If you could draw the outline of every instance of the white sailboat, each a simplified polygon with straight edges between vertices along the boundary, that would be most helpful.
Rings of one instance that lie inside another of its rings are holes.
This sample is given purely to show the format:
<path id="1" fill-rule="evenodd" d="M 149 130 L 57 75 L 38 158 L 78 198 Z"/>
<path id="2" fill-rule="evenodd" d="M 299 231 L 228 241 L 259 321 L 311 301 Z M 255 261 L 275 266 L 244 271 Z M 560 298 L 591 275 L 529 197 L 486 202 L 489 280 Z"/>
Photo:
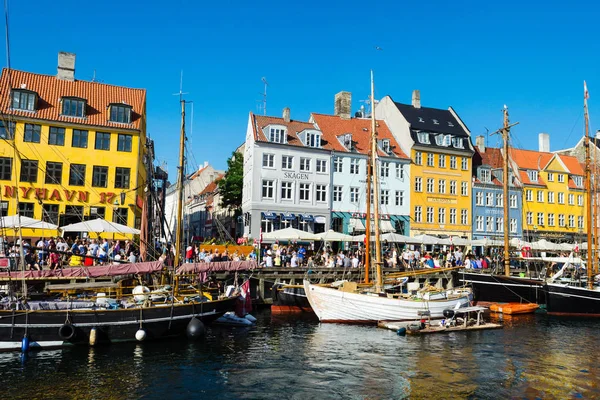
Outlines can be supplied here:
<path id="1" fill-rule="evenodd" d="M 370 161 L 371 165 L 373 190 L 375 244 L 376 249 L 375 254 L 376 282 L 374 289 L 358 290 L 356 283 L 347 282 L 338 288 L 327 286 L 315 285 L 305 279 L 304 288 L 309 303 L 321 322 L 356 323 L 374 324 L 380 321 L 403 321 L 419 319 L 424 313 L 428 313 L 431 319 L 442 318 L 444 310 L 468 306 L 472 298 L 471 290 L 463 289 L 441 291 L 414 288 L 409 294 L 388 294 L 383 291 L 383 282 L 381 270 L 381 254 L 379 224 L 379 189 L 377 171 L 377 136 L 374 109 L 374 89 L 373 74 L 371 70 L 371 103 L 373 108 L 371 112 L 371 154 Z M 367 209 L 367 227 L 370 227 L 371 212 Z M 368 276 L 369 261 L 365 261 L 366 276 Z M 370 243 L 370 230 L 367 228 L 367 243 Z M 371 204 L 368 198 L 367 205 Z M 367 193 L 371 192 L 368 187 Z"/>

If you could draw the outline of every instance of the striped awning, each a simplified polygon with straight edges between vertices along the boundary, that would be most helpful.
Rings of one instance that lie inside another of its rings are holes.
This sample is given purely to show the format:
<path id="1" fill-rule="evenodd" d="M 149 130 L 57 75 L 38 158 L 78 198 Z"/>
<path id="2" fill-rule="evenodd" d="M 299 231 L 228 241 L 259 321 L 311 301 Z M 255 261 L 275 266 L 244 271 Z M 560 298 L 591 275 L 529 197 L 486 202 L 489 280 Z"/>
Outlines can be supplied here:
<path id="1" fill-rule="evenodd" d="M 289 213 L 281 213 L 281 219 L 286 221 L 293 220 L 296 218 L 295 214 Z"/>
<path id="2" fill-rule="evenodd" d="M 366 228 L 362 220 L 357 218 L 351 218 L 349 221 L 349 225 L 352 229 L 354 231 L 364 231 L 367 229 Z"/>
<path id="3" fill-rule="evenodd" d="M 268 220 L 272 220 L 276 219 L 277 215 L 275 213 L 271 212 L 262 212 L 262 219 Z"/>

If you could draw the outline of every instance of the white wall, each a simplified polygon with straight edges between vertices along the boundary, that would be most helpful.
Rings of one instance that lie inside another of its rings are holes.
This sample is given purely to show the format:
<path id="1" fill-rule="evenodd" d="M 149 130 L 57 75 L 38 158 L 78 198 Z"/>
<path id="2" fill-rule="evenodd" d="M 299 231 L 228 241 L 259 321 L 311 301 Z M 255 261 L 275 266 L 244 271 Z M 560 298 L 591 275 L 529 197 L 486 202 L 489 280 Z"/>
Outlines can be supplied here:
<path id="1" fill-rule="evenodd" d="M 376 105 L 375 112 L 376 119 L 383 119 L 386 123 L 391 132 L 405 154 L 410 157 L 411 155 L 411 150 L 414 143 L 410 135 L 410 125 L 402 115 L 394 103 L 390 96 L 386 96 Z"/>

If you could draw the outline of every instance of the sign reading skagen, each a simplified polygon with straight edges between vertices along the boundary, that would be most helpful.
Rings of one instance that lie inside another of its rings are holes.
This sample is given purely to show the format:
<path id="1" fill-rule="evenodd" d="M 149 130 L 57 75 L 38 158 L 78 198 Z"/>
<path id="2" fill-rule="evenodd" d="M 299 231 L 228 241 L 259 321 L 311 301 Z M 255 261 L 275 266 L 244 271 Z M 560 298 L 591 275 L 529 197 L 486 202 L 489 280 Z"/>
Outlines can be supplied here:
<path id="1" fill-rule="evenodd" d="M 288 179 L 307 180 L 309 179 L 309 174 L 307 173 L 286 172 L 285 172 L 284 174 L 284 178 Z"/>

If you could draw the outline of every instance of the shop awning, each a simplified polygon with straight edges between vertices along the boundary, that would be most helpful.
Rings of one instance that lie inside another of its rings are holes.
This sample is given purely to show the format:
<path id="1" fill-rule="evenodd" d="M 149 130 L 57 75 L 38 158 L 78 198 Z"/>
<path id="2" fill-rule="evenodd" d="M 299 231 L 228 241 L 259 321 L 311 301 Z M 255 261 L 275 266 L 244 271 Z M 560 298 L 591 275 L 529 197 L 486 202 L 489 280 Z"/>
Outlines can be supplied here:
<path id="1" fill-rule="evenodd" d="M 365 231 L 366 229 L 365 225 L 364 224 L 361 219 L 355 218 L 351 218 L 349 221 L 349 225 L 353 230 L 354 231 Z"/>
<path id="2" fill-rule="evenodd" d="M 276 219 L 277 215 L 275 213 L 271 212 L 262 212 L 262 219 L 268 220 L 272 220 Z"/>
<path id="3" fill-rule="evenodd" d="M 299 215 L 301 221 L 306 222 L 314 222 L 315 220 L 313 216 L 314 215 L 300 214 Z"/>
<path id="4" fill-rule="evenodd" d="M 324 224 L 326 223 L 326 217 L 322 216 L 316 216 L 315 215 L 314 220 L 315 223 Z"/>
<path id="5" fill-rule="evenodd" d="M 380 228 L 381 232 L 395 232 L 395 229 L 390 220 L 381 220 L 380 223 Z"/>
<path id="6" fill-rule="evenodd" d="M 289 213 L 281 213 L 281 219 L 289 221 L 289 220 L 293 220 L 297 217 L 293 214 Z"/>

